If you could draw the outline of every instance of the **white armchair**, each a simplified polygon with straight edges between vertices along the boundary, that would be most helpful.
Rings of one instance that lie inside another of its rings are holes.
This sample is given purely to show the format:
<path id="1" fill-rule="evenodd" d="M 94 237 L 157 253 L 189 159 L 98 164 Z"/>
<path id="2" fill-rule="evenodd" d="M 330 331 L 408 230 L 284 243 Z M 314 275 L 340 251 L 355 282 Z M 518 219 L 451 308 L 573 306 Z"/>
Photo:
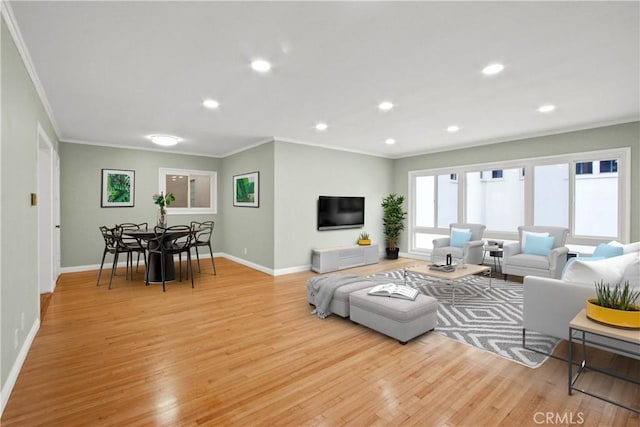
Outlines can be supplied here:
<path id="1" fill-rule="evenodd" d="M 519 242 L 505 243 L 503 249 L 503 260 L 502 271 L 505 277 L 509 274 L 521 276 L 529 275 L 556 278 L 560 278 L 563 268 L 566 263 L 569 249 L 564 246 L 568 232 L 568 228 L 545 226 L 518 226 L 519 238 Z M 534 251 L 525 250 L 527 236 L 534 235 L 534 238 L 540 237 L 541 233 L 549 237 L 553 237 L 553 242 L 546 255 L 539 254 Z"/>
<path id="2" fill-rule="evenodd" d="M 436 239 L 433 240 L 433 249 L 431 253 L 431 262 L 442 262 L 445 258 L 447 254 L 451 254 L 453 258 L 463 260 L 467 264 L 481 264 L 483 256 L 483 247 L 484 243 L 482 239 L 486 226 L 481 224 L 463 223 L 454 223 L 450 225 L 450 236 Z M 471 234 L 470 240 L 465 243 L 461 246 L 456 246 L 452 245 L 451 237 L 451 233 L 454 229 L 469 230 Z"/>

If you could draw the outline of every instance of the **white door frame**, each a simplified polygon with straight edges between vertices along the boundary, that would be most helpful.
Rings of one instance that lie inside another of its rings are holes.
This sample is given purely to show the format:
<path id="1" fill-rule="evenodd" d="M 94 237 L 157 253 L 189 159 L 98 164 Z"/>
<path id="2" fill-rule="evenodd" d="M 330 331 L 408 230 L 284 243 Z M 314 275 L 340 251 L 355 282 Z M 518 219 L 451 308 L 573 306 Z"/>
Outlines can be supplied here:
<path id="1" fill-rule="evenodd" d="M 59 271 L 59 239 L 56 226 L 58 218 L 56 205 L 59 198 L 59 179 L 56 175 L 59 167 L 59 158 L 48 136 L 39 122 L 37 128 L 37 165 L 37 200 L 36 205 L 37 209 L 38 235 L 37 239 L 38 245 L 38 281 L 40 294 L 54 291 Z"/>

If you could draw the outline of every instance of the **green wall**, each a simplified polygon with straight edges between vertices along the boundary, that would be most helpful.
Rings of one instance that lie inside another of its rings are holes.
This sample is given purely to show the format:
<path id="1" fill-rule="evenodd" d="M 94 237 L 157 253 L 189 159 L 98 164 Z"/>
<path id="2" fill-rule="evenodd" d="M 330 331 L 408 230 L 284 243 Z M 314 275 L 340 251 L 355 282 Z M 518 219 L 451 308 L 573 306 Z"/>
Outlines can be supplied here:
<path id="1" fill-rule="evenodd" d="M 39 292 L 37 264 L 37 208 L 30 206 L 30 193 L 37 193 L 37 123 L 41 125 L 57 150 L 57 139 L 47 115 L 5 23 L 3 18 L 0 25 L 1 53 L 0 65 L 1 87 L 0 105 L 2 122 L 0 153 L 1 212 L 0 217 L 1 244 L 0 255 L 0 379 L 3 391 L 11 370 L 15 364 L 29 332 L 39 319 Z M 14 349 L 14 332 L 18 329 L 18 346 Z M 22 312 L 25 316 L 24 329 L 21 324 Z"/>
<path id="2" fill-rule="evenodd" d="M 158 192 L 159 178 L 159 167 L 171 168 L 216 171 L 220 181 L 221 160 L 216 158 L 117 148 L 60 142 L 61 168 L 61 264 L 63 268 L 76 266 L 99 265 L 104 247 L 104 242 L 98 229 L 102 225 L 112 226 L 125 222 L 148 222 L 151 227 L 156 224 L 158 207 L 153 202 L 152 195 Z M 101 208 L 101 178 L 103 169 L 112 169 L 135 170 L 135 194 L 134 207 Z M 218 220 L 221 200 L 218 196 L 218 214 L 194 215 L 168 215 L 169 225 L 188 224 L 192 221 Z M 218 237 L 218 223 L 214 235 L 214 252 L 224 247 Z"/>
<path id="3" fill-rule="evenodd" d="M 571 132 L 475 147 L 410 157 L 396 160 L 394 178 L 395 189 L 399 194 L 408 195 L 408 172 L 414 170 L 437 168 L 501 161 L 557 155 L 625 147 L 631 147 L 631 241 L 640 241 L 640 194 L 639 190 L 640 176 L 640 122 L 633 122 L 624 124 Z M 406 239 L 401 243 L 401 251 L 408 252 L 408 243 Z"/>
<path id="4" fill-rule="evenodd" d="M 275 261 L 276 269 L 283 269 L 311 265 L 311 248 L 351 245 L 355 244 L 361 231 L 368 231 L 372 240 L 384 252 L 380 202 L 393 189 L 393 160 L 372 156 L 284 142 L 276 142 L 275 159 Z M 365 227 L 361 229 L 353 229 L 317 231 L 317 201 L 319 195 L 344 196 L 365 196 Z"/>
<path id="5" fill-rule="evenodd" d="M 223 159 L 223 173 L 220 182 L 220 193 L 221 197 L 219 201 L 222 213 L 222 230 L 224 242 L 224 252 L 229 255 L 249 262 L 270 272 L 274 267 L 274 142 L 269 142 L 227 157 Z M 258 171 L 259 173 L 259 208 L 233 207 L 233 176 Z"/>

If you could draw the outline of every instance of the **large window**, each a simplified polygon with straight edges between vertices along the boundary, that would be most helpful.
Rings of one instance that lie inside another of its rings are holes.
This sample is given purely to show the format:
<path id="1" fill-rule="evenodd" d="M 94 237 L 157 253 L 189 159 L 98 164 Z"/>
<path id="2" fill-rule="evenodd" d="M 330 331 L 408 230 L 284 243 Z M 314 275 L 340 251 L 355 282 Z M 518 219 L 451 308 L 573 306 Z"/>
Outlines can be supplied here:
<path id="1" fill-rule="evenodd" d="M 568 244 L 592 245 L 609 240 L 628 241 L 630 230 L 630 149 L 619 149 L 482 164 L 434 170 L 413 171 L 409 173 L 410 191 L 410 217 L 411 251 L 420 252 L 431 248 L 433 238 L 448 234 L 449 224 L 455 222 L 483 223 L 487 226 L 485 238 L 517 239 L 517 226 L 522 225 L 562 226 L 569 229 Z"/>
<path id="2" fill-rule="evenodd" d="M 168 208 L 168 213 L 173 214 L 206 214 L 217 213 L 217 173 L 212 171 L 204 171 L 161 168 L 159 171 L 159 189 L 166 194 L 171 193 L 175 194 L 175 200 Z"/>

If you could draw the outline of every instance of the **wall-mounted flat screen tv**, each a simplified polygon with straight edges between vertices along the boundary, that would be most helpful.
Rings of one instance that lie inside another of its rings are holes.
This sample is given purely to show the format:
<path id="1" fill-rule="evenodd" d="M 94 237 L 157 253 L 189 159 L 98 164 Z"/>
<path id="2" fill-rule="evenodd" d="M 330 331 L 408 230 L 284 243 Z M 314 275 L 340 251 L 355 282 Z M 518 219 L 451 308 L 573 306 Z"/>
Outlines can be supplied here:
<path id="1" fill-rule="evenodd" d="M 317 226 L 318 230 L 344 229 L 347 228 L 359 228 L 364 227 L 365 197 L 329 196 L 319 196 L 318 202 L 317 219 Z"/>

